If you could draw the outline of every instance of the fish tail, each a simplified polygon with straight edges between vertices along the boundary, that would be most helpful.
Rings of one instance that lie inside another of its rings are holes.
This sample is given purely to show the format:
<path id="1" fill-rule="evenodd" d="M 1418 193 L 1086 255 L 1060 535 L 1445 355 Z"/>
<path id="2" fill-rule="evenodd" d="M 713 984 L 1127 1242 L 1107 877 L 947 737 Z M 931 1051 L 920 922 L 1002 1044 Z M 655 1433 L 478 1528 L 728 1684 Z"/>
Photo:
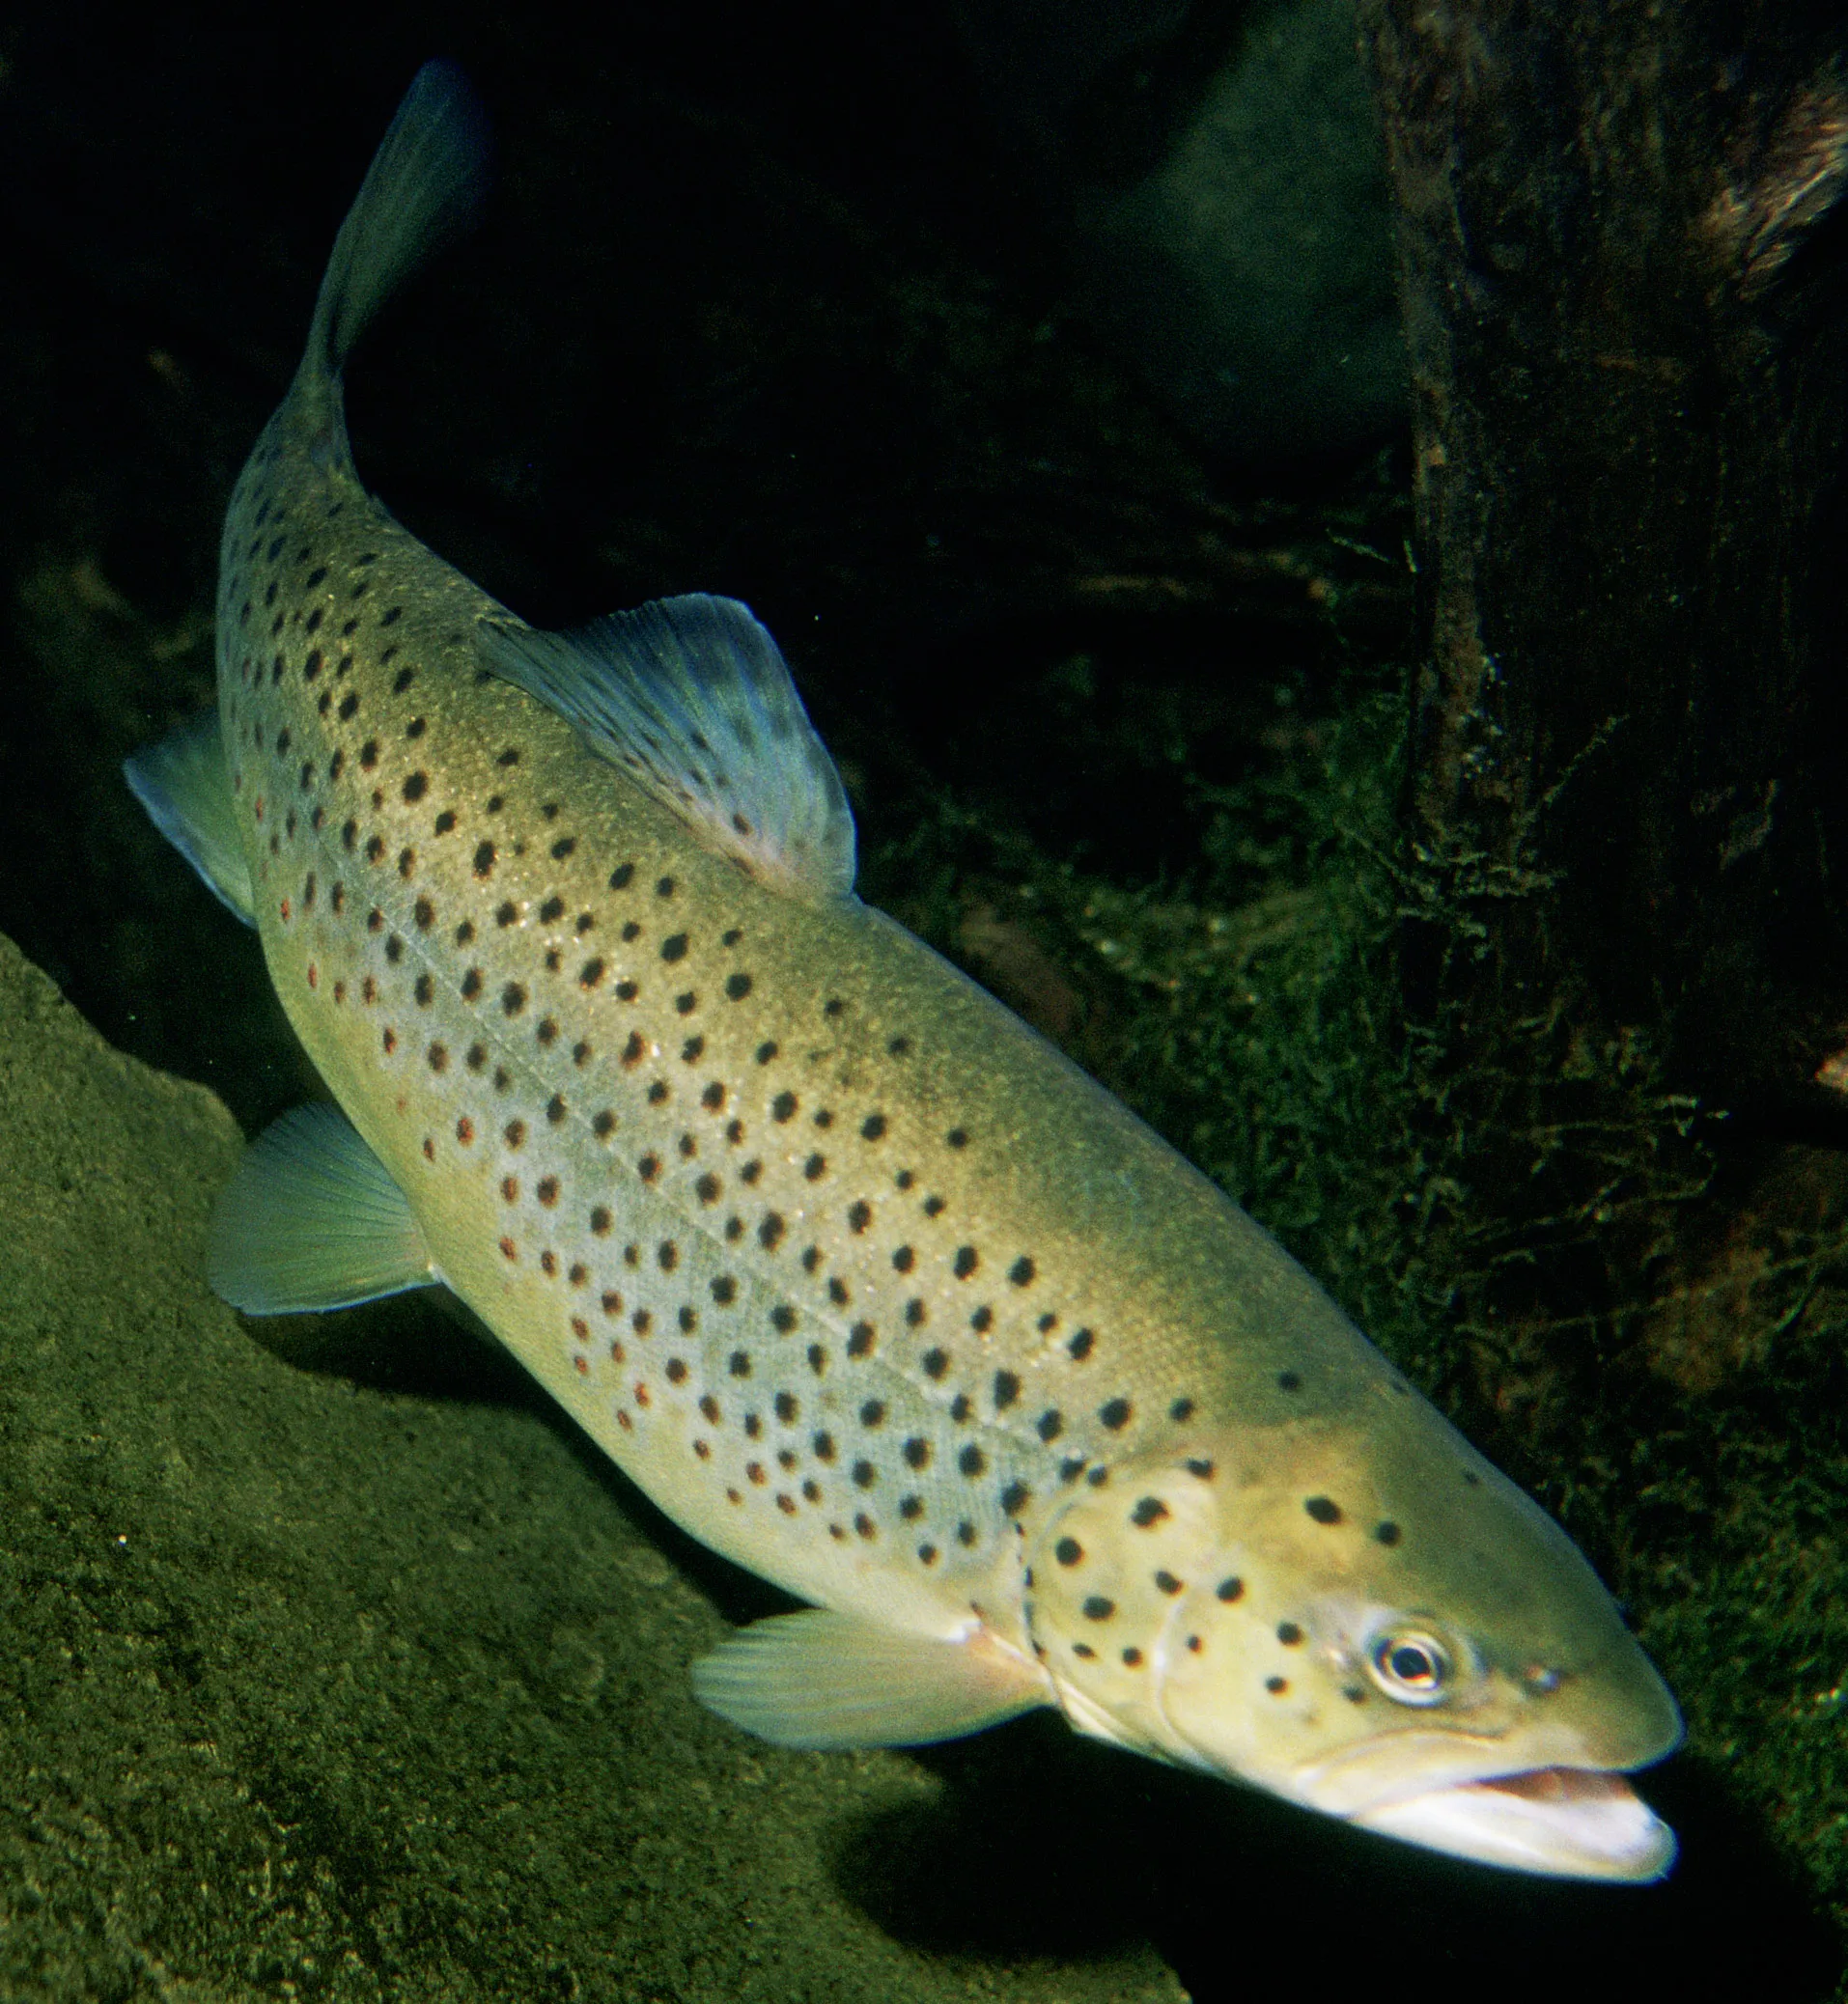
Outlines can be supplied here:
<path id="1" fill-rule="evenodd" d="M 297 380 L 317 387 L 339 377 L 348 357 L 380 309 L 416 267 L 473 225 L 488 184 L 490 153 L 486 114 L 459 67 L 444 60 L 423 65 L 404 98 L 337 237 L 321 288 L 310 337 Z"/>

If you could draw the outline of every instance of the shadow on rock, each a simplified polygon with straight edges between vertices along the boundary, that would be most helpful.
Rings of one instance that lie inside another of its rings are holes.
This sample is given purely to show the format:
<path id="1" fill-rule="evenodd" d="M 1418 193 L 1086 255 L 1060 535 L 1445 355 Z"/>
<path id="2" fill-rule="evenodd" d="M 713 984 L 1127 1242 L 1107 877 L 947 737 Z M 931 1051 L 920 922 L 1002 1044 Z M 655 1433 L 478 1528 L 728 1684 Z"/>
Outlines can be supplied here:
<path id="1" fill-rule="evenodd" d="M 1684 1759 L 1649 1784 L 1650 1795 L 1682 1834 L 1683 1858 L 1667 1884 L 1640 1889 L 1535 1879 L 1470 1866 L 1363 1834 L 1210 1780 L 1166 1770 L 1078 1740 L 1049 1716 L 918 1757 L 947 1784 L 938 1800 L 875 1814 L 840 1831 L 831 1865 L 841 1892 L 898 1940 L 938 1953 L 1078 1959 L 1143 1938 L 1154 1941 L 1198 2004 L 1232 2004 L 1274 1988 L 1299 1994 L 1310 1967 L 1320 1995 L 1368 1995 L 1386 1970 L 1443 1966 L 1449 1978 L 1511 2004 L 1606 2004 L 1643 1995 L 1729 1994 L 1771 2004 L 1818 2004 L 1834 1993 L 1843 1959 L 1826 1920 L 1711 1770 Z"/>

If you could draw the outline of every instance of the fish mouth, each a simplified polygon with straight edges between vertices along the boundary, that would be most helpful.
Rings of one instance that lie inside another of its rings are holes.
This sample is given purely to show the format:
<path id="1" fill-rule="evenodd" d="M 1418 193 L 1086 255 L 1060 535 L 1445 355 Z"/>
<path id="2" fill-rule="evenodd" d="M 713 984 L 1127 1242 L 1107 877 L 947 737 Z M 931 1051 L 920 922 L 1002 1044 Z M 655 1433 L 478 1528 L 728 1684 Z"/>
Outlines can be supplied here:
<path id="1" fill-rule="evenodd" d="M 1659 1733 L 1629 1735 L 1623 1748 L 1595 1746 L 1563 1722 L 1523 1736 L 1519 1745 L 1500 1744 L 1496 1735 L 1414 1730 L 1357 1744 L 1297 1772 L 1290 1794 L 1307 1805 L 1378 1834 L 1487 1865 L 1543 1877 L 1639 1883 L 1665 1878 L 1677 1854 L 1674 1833 L 1637 1795 L 1629 1774 L 1671 1751 L 1680 1732 L 1678 1715 Z"/>
<path id="2" fill-rule="evenodd" d="M 1611 1770 L 1554 1766 L 1465 1780 L 1389 1799 L 1350 1813 L 1349 1822 L 1381 1834 L 1488 1865 L 1548 1877 L 1640 1883 L 1666 1877 L 1678 1849 L 1673 1831 L 1640 1799 L 1625 1775 Z"/>

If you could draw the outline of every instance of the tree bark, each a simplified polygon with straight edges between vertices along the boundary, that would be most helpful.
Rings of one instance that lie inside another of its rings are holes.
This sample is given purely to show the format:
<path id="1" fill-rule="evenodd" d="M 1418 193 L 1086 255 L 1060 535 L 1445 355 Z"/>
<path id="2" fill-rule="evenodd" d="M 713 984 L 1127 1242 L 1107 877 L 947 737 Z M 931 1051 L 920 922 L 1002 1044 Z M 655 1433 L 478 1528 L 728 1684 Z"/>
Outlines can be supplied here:
<path id="1" fill-rule="evenodd" d="M 1848 855 L 1848 690 L 1841 657 L 1848 592 L 1843 445 L 1848 432 L 1848 219 L 1834 207 L 1848 179 L 1848 14 L 1838 6 L 1642 0 L 1359 0 L 1360 26 L 1385 117 L 1414 399 L 1416 546 L 1427 650 L 1414 696 L 1410 813 L 1414 856 L 1433 910 L 1407 952 L 1416 1015 L 1444 1023 L 1442 1067 L 1462 1090 L 1511 1024 L 1568 1026 L 1567 1044 L 1641 1035 L 1673 1078 L 1728 1106 L 1801 1094 L 1848 1018 L 1843 886 Z"/>

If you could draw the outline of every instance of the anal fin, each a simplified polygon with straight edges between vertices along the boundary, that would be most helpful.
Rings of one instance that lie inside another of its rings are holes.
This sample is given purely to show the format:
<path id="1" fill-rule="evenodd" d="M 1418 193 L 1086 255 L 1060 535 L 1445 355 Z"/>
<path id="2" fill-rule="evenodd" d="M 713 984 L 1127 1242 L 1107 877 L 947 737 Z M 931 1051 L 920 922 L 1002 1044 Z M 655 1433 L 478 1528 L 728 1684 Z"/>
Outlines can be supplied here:
<path id="1" fill-rule="evenodd" d="M 124 777 L 160 832 L 182 852 L 223 904 L 247 925 L 255 924 L 255 905 L 233 798 L 217 711 L 212 709 L 185 722 L 157 742 L 138 749 L 124 762 Z"/>
<path id="2" fill-rule="evenodd" d="M 692 1691 L 701 1704 L 742 1730 L 782 1746 L 812 1749 L 921 1744 L 965 1737 L 1053 1700 L 1044 1673 L 980 1633 L 962 1643 L 907 1633 L 824 1608 L 758 1620 L 692 1664 Z"/>
<path id="3" fill-rule="evenodd" d="M 376 1299 L 437 1281 L 429 1250 L 407 1201 L 380 1160 L 336 1106 L 316 1102 L 286 1113 L 249 1146 L 214 1209 L 209 1240 L 208 1278 L 214 1291 L 232 1305 L 253 1315 L 322 1311 Z"/>

